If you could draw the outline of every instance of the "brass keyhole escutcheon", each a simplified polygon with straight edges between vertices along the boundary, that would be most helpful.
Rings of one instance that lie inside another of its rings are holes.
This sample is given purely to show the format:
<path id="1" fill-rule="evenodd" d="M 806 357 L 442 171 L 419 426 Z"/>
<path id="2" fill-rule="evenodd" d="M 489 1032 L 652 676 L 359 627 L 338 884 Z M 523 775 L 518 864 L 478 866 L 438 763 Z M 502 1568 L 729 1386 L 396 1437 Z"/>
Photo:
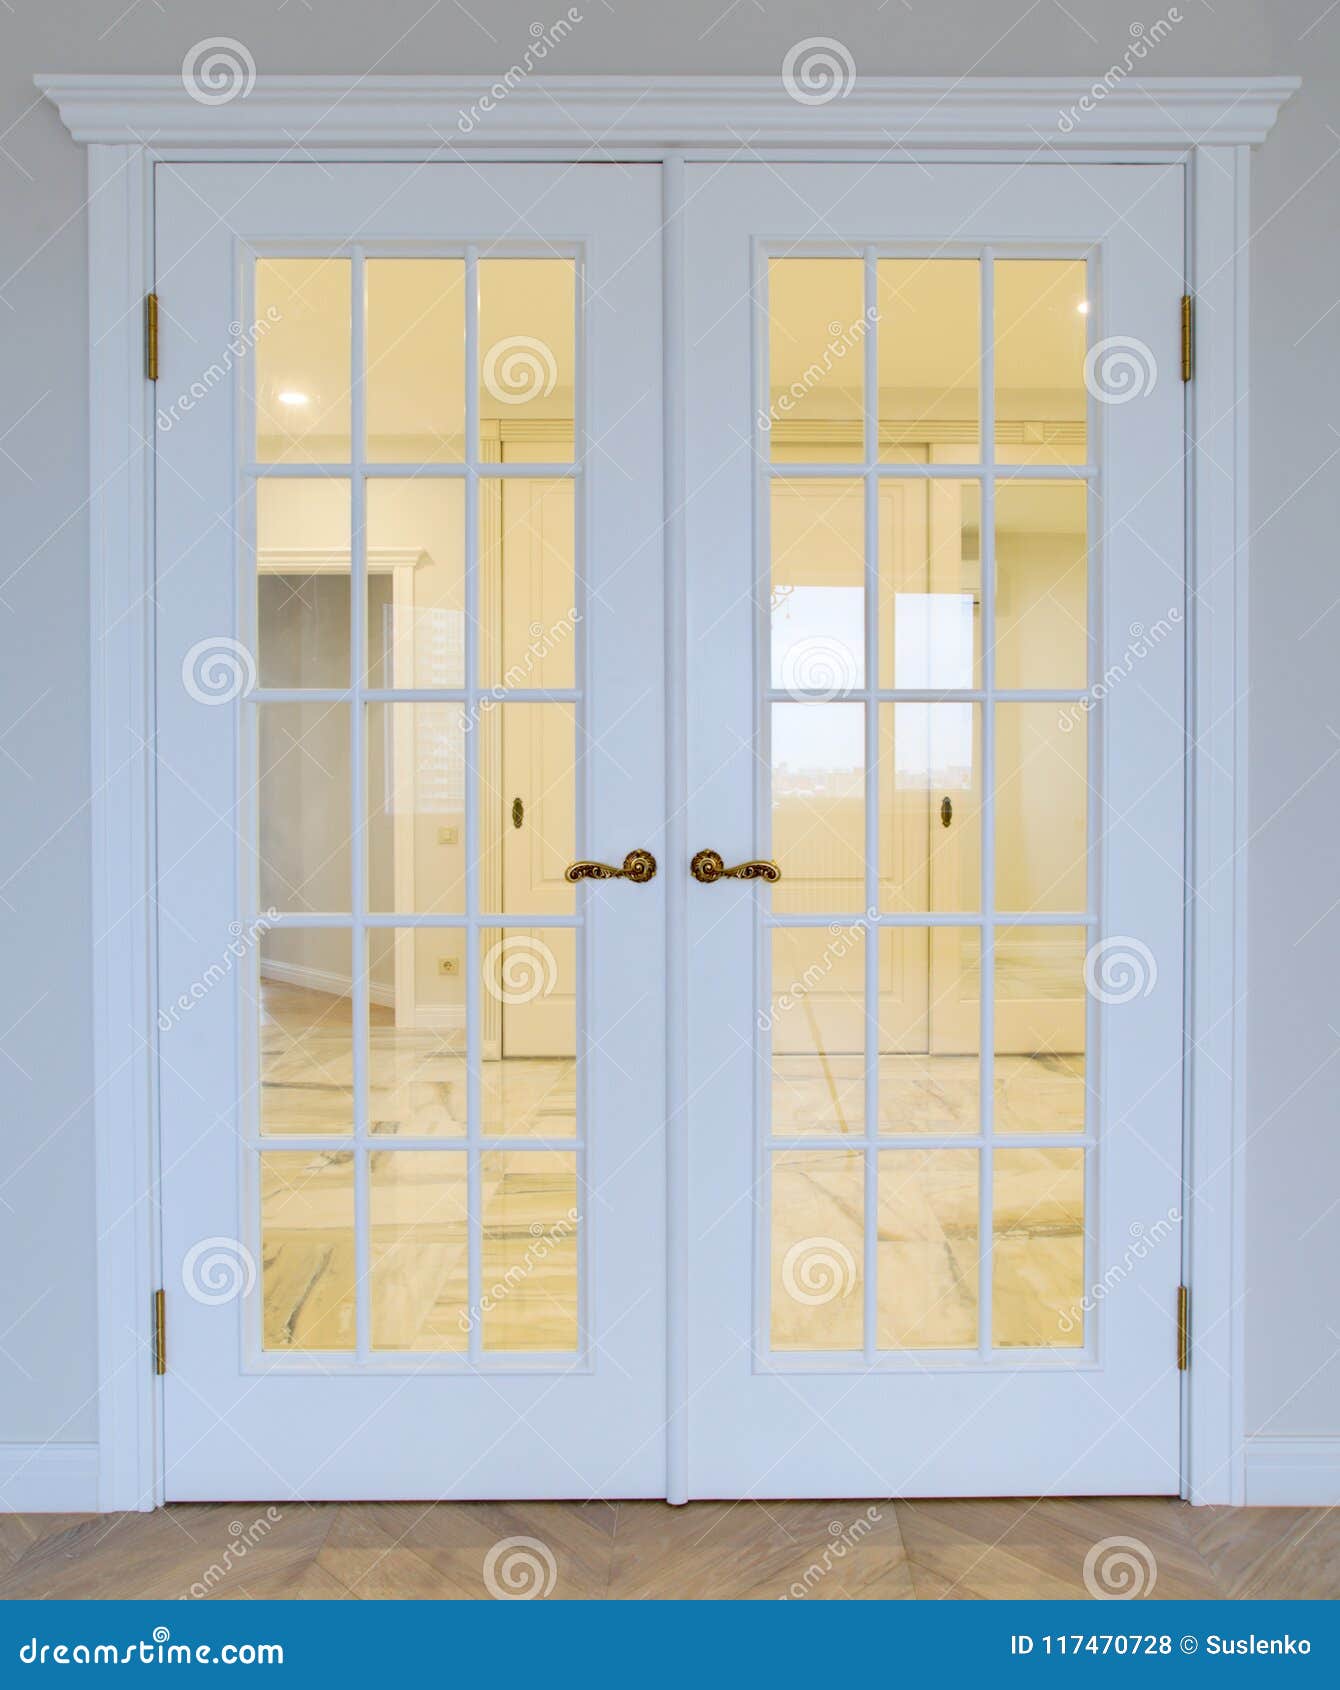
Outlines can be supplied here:
<path id="1" fill-rule="evenodd" d="M 953 816 L 953 806 L 950 797 L 944 796 L 940 808 L 940 817 L 943 827 L 947 828 L 951 825 Z"/>
<path id="2" fill-rule="evenodd" d="M 511 810 L 511 818 L 514 829 L 521 829 L 524 819 L 524 803 L 520 796 L 514 798 Z"/>

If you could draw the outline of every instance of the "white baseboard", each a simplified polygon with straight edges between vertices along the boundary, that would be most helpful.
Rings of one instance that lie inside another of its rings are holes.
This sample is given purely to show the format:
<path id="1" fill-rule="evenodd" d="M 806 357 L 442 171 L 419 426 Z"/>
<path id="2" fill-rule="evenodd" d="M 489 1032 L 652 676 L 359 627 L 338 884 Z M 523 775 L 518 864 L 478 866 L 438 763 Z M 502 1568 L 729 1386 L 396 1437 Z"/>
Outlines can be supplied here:
<path id="1" fill-rule="evenodd" d="M 352 991 L 352 982 L 349 978 L 328 970 L 273 960 L 268 958 L 261 965 L 261 977 L 265 979 L 341 997 L 349 997 Z M 395 992 L 393 984 L 368 981 L 369 1002 L 393 1008 L 395 1003 Z"/>
<path id="2" fill-rule="evenodd" d="M 1245 1457 L 1245 1501 L 1250 1506 L 1340 1506 L 1340 1436 L 1316 1437 L 1257 1436 L 1248 1438 Z"/>
<path id="3" fill-rule="evenodd" d="M 0 1513 L 47 1512 L 96 1512 L 98 1508 L 98 1447 L 92 1443 L 0 1444 Z M 1248 1439 L 1245 1459 L 1246 1501 L 1249 1506 L 1340 1506 L 1340 1437 L 1256 1437 Z"/>
<path id="4" fill-rule="evenodd" d="M 0 1443 L 0 1513 L 57 1512 L 96 1512 L 98 1508 L 98 1448 L 96 1444 L 53 1443 L 41 1444 Z"/>
<path id="5" fill-rule="evenodd" d="M 348 997 L 353 989 L 350 979 L 334 972 L 313 967 L 266 959 L 261 966 L 261 978 L 341 997 Z M 466 1012 L 464 1005 L 421 1005 L 414 1007 L 404 1020 L 397 1018 L 397 1025 L 428 1031 L 459 1031 L 464 1029 Z M 368 981 L 369 1002 L 395 1009 L 396 995 L 393 984 Z"/>

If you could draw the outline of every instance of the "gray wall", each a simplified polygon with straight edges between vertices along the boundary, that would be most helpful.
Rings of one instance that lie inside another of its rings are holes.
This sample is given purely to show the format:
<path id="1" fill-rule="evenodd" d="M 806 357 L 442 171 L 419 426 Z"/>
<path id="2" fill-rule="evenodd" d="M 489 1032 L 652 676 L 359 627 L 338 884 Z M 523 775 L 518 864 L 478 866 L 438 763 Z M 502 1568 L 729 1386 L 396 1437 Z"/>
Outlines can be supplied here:
<path id="1" fill-rule="evenodd" d="M 4 501 L 0 605 L 0 775 L 5 791 L 0 887 L 5 966 L 0 971 L 0 1069 L 6 1085 L 0 1165 L 0 1441 L 93 1438 L 94 1243 L 91 1154 L 89 825 L 84 158 L 31 85 L 36 70 L 176 72 L 192 44 L 214 34 L 242 39 L 263 72 L 496 71 L 519 58 L 533 22 L 557 19 L 567 4 L 496 0 L 470 8 L 426 0 L 325 0 L 280 8 L 274 1 L 14 0 L 0 12 L 0 325 L 0 488 Z M 1254 164 L 1253 554 L 1251 564 L 1250 859 L 1248 1430 L 1340 1435 L 1340 1380 L 1332 1290 L 1340 1280 L 1340 1135 L 1336 1102 L 1339 1015 L 1333 962 L 1340 936 L 1340 707 L 1334 690 L 1340 615 L 1334 568 L 1340 440 L 1335 410 L 1340 274 L 1340 11 L 1319 0 L 1180 0 L 1181 21 L 1143 63 L 1147 74 L 1302 72 L 1306 83 Z M 769 72 L 801 37 L 838 35 L 866 73 L 1100 73 L 1121 56 L 1135 22 L 1150 28 L 1169 8 L 1123 0 L 911 0 L 898 4 L 724 0 L 583 0 L 584 20 L 547 62 L 553 72 Z"/>

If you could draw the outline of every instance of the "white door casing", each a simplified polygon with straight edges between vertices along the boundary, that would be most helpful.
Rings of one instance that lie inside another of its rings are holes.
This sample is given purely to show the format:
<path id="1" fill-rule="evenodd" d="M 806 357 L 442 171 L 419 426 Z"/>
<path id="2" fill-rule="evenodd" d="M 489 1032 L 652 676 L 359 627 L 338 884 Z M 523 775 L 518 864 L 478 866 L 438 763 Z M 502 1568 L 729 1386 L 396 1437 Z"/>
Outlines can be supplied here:
<path id="1" fill-rule="evenodd" d="M 145 382 L 140 304 L 156 279 L 152 237 L 155 173 L 164 159 L 233 159 L 241 139 L 258 161 L 289 158 L 295 125 L 313 158 L 433 155 L 443 110 L 471 107 L 490 78 L 261 76 L 245 101 L 201 104 L 176 76 L 53 74 L 35 79 L 89 159 L 91 467 L 94 927 L 99 934 L 94 983 L 101 1508 L 152 1508 L 162 1497 L 161 1380 L 146 1365 L 150 1292 L 164 1280 L 158 1230 L 155 1023 L 162 997 L 155 984 L 152 878 L 152 638 L 154 417 L 191 393 Z M 1086 162 L 1178 159 L 1186 163 L 1187 283 L 1196 295 L 1196 375 L 1188 391 L 1191 700 L 1189 890 L 1188 1151 L 1190 1235 L 1186 1262 L 1197 1311 L 1183 1493 L 1205 1503 L 1243 1499 L 1241 1259 L 1242 1191 L 1234 1151 L 1244 1135 L 1242 1071 L 1245 753 L 1247 503 L 1248 160 L 1298 83 L 1296 78 L 1129 78 L 1068 133 L 1052 136 L 1047 155 Z M 665 269 L 671 418 L 684 338 L 684 148 L 723 160 L 733 155 L 742 114 L 748 111 L 755 152 L 863 148 L 870 160 L 885 157 L 890 127 L 906 133 L 913 168 L 964 147 L 1031 154 L 1060 111 L 1081 109 L 1088 83 L 1069 78 L 894 78 L 863 75 L 858 86 L 820 110 L 795 104 L 775 78 L 529 78 L 459 149 L 481 155 L 512 145 L 571 161 L 588 155 L 591 132 L 658 163 L 669 219 Z M 685 1445 L 682 1300 L 684 1155 L 670 1140 L 671 1340 L 670 1497 L 683 1500 Z M 671 567 L 671 838 L 693 849 L 678 817 L 677 713 L 684 710 L 682 634 Z M 685 560 L 681 462 L 670 449 L 666 532 L 672 566 Z M 675 919 L 670 934 L 672 1026 L 689 989 Z M 686 1084 L 671 1068 L 669 1109 L 682 1108 Z"/>

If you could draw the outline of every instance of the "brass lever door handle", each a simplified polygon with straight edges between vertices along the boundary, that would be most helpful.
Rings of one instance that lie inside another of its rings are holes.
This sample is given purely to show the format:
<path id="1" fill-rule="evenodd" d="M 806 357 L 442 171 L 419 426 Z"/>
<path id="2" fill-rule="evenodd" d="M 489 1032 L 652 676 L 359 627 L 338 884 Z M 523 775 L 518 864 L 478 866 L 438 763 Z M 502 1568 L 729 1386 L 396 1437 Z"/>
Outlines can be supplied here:
<path id="1" fill-rule="evenodd" d="M 597 861 L 582 860 L 571 863 L 565 871 L 565 879 L 574 884 L 584 880 L 607 880 L 626 878 L 636 884 L 645 884 L 655 877 L 657 870 L 656 858 L 646 849 L 636 849 L 627 854 L 621 868 Z"/>
<path id="2" fill-rule="evenodd" d="M 703 884 L 712 884 L 723 878 L 747 880 L 762 880 L 772 884 L 781 880 L 781 872 L 777 864 L 769 860 L 750 860 L 731 867 L 726 866 L 720 854 L 712 850 L 704 850 L 695 854 L 691 861 L 690 871 L 694 879 Z"/>

